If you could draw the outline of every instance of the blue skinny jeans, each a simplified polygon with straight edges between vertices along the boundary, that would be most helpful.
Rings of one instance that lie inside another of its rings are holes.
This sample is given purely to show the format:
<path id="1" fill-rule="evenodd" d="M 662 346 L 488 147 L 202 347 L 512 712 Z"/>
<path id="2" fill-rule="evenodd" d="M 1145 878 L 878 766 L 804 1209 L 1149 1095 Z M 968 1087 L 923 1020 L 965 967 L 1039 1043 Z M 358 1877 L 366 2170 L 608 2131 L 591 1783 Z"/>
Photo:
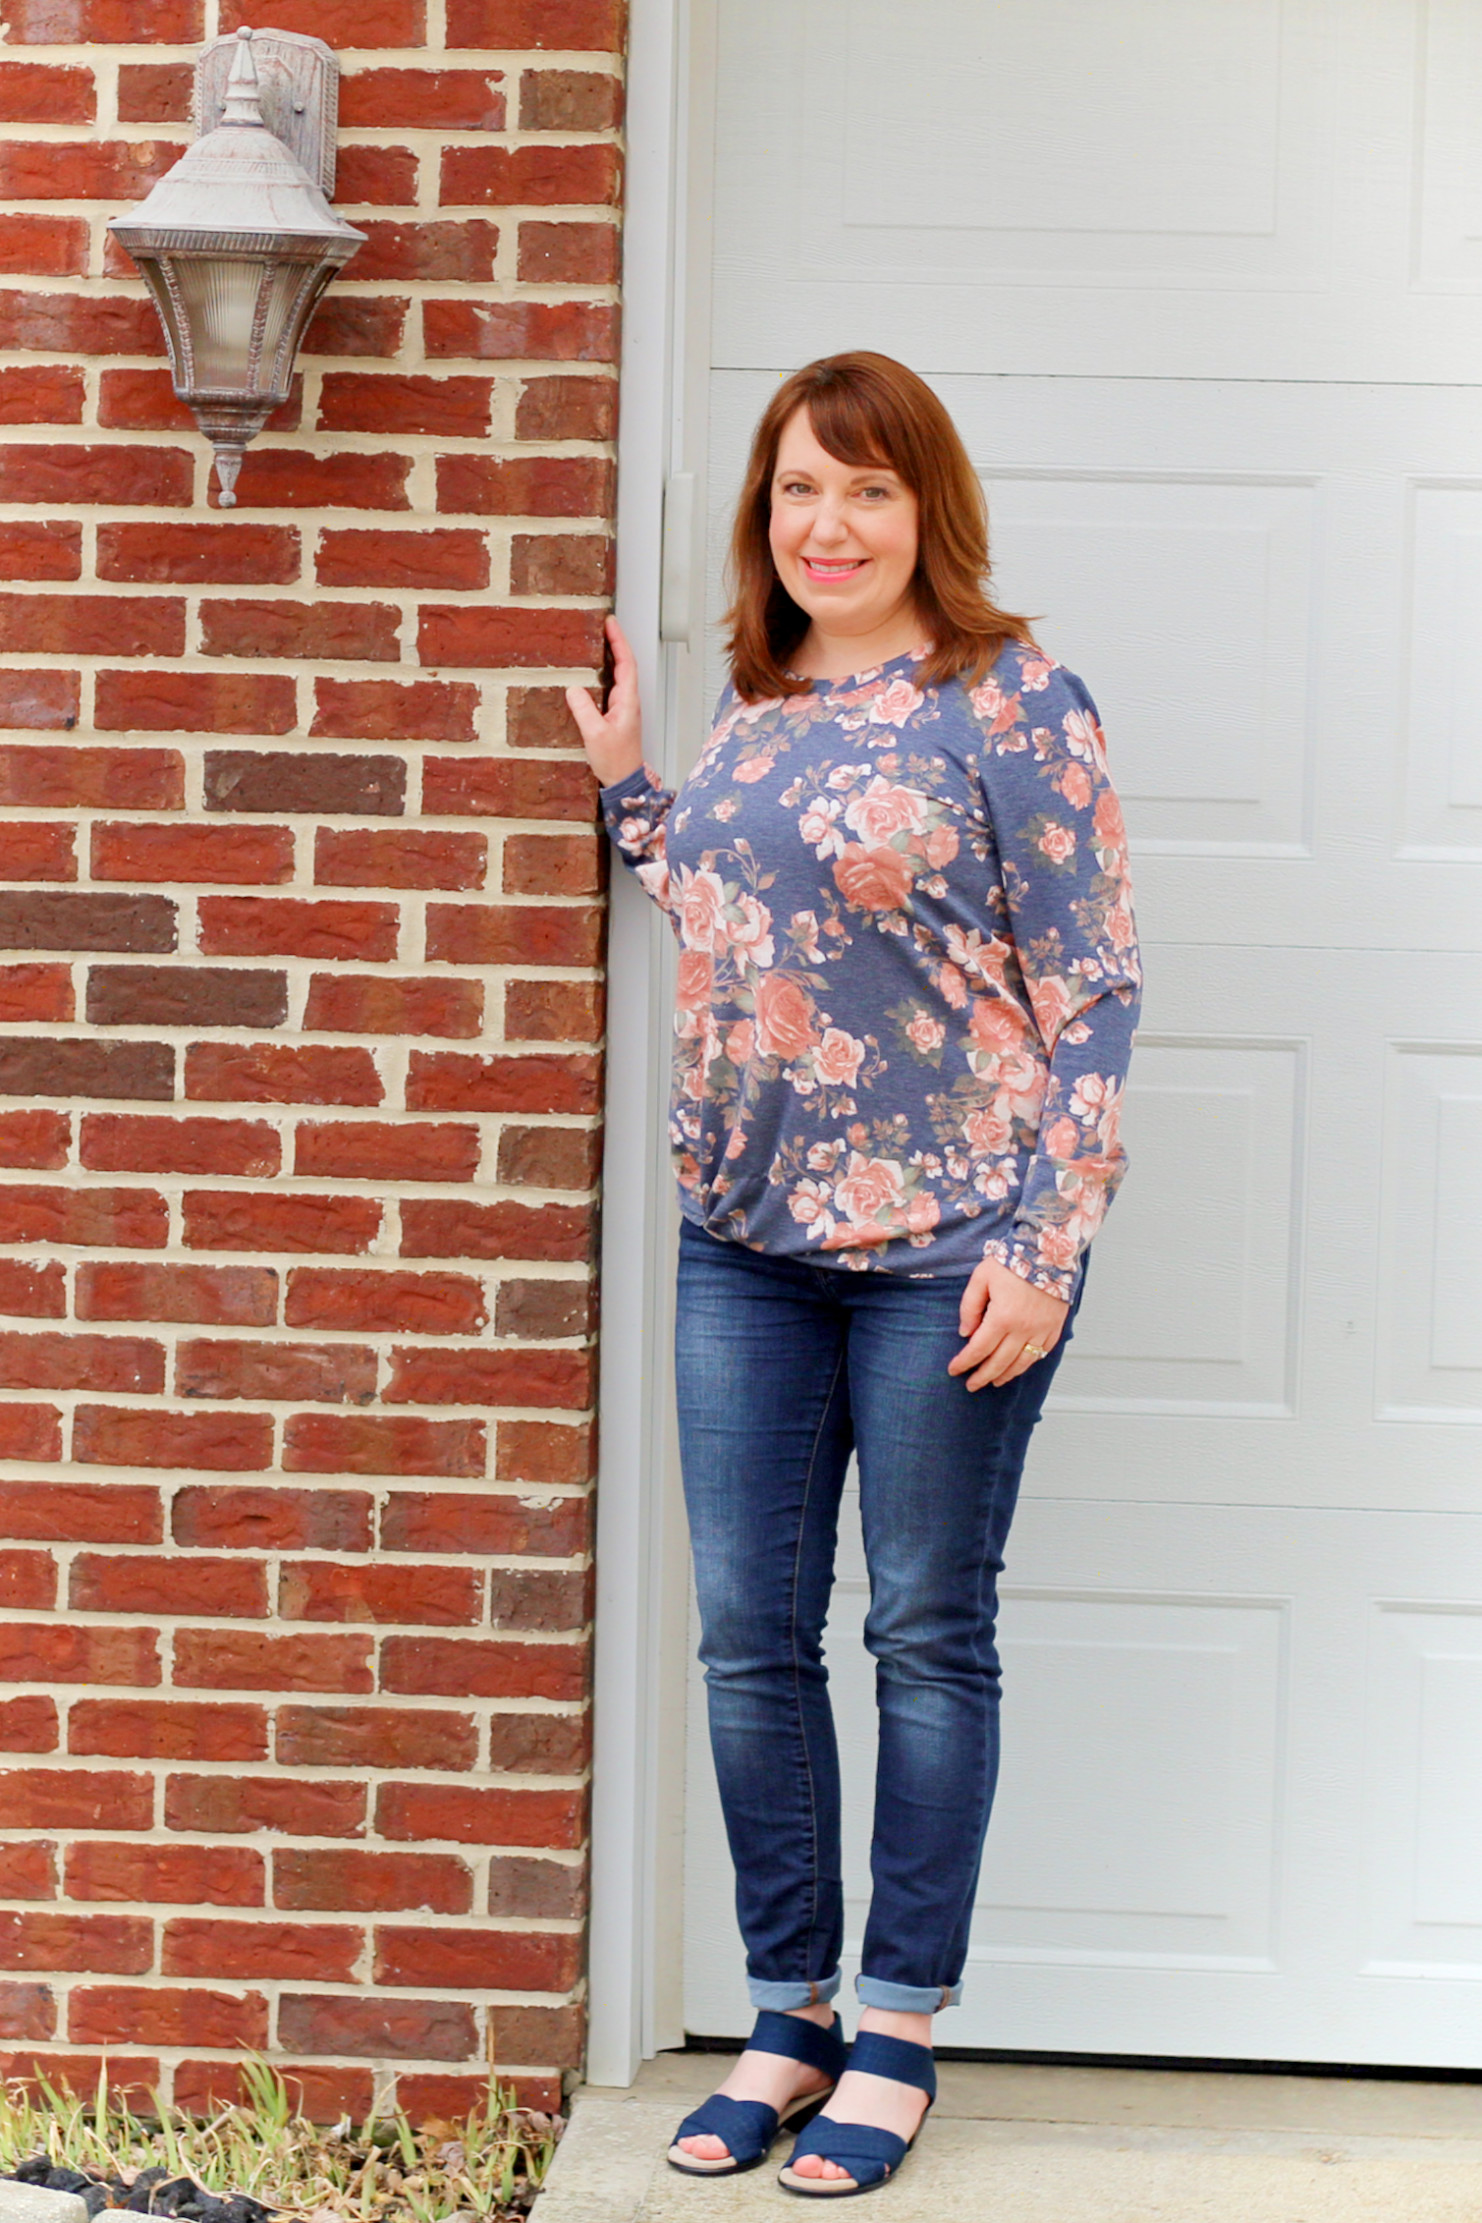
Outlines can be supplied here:
<path id="1" fill-rule="evenodd" d="M 698 1592 L 711 1743 L 736 1877 L 737 1908 L 753 2004 L 780 2011 L 831 1998 L 839 1988 L 843 1927 L 838 1759 L 822 1645 L 833 1579 L 838 1510 L 850 1454 L 856 1452 L 870 1596 L 864 1640 L 875 1661 L 879 1723 L 870 1908 L 856 1990 L 865 2006 L 928 2013 L 959 1999 L 977 1879 L 997 1774 L 1000 1667 L 994 1641 L 997 1583 L 1027 1447 L 1067 1340 L 1008 1386 L 971 1393 L 946 1368 L 957 1350 L 962 1277 L 902 1278 L 758 1254 L 681 1222 L 676 1341 L 679 1437 Z"/>

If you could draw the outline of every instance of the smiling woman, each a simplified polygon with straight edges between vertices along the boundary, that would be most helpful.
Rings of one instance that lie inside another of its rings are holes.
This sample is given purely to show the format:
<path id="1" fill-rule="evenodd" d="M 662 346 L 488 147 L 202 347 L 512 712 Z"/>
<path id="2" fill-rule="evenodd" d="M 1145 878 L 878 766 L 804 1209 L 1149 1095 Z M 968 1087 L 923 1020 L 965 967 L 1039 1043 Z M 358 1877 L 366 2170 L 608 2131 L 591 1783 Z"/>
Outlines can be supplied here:
<path id="1" fill-rule="evenodd" d="M 634 660 L 614 625 L 615 680 L 606 710 L 570 691 L 616 846 L 672 921 L 680 942 L 671 1131 L 681 1204 L 678 1413 L 715 1756 L 758 2026 L 723 2089 L 680 2126 L 669 2160 L 691 2174 L 729 2174 L 762 2162 L 781 2126 L 817 2115 L 781 2179 L 804 2196 L 850 2196 L 898 2169 L 931 2101 L 931 2015 L 957 1999 L 997 1763 L 996 1585 L 1025 1455 L 1079 1303 L 1087 1249 L 1123 1172 L 1117 1124 L 1140 988 L 1121 817 L 1091 696 L 989 598 L 983 496 L 949 416 L 921 380 L 886 357 L 853 354 L 810 365 L 779 388 L 756 433 L 733 540 L 732 673 L 708 745 L 677 797 L 644 768 Z M 851 1453 L 857 1454 L 880 1714 L 872 1900 L 858 1987 L 865 2013 L 847 2069 L 834 2007 L 843 1934 L 838 1762 L 822 1656 L 839 1502 Z"/>

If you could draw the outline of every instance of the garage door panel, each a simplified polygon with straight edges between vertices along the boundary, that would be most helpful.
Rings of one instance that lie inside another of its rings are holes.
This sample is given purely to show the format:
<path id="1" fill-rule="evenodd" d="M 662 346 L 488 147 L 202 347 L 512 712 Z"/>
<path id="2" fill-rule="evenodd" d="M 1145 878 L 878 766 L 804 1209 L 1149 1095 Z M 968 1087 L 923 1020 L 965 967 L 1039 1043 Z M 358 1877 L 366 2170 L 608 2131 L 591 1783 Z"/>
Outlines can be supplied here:
<path id="1" fill-rule="evenodd" d="M 1376 1600 L 1372 1608 L 1370 1701 L 1373 1715 L 1374 1749 L 1366 1839 L 1371 1908 L 1370 1973 L 1475 1980 L 1482 1977 L 1482 1633 L 1482 1610 L 1475 1606 L 1426 1607 L 1403 1601 Z"/>
<path id="2" fill-rule="evenodd" d="M 1482 486 L 1421 486 L 1414 487 L 1410 539 L 1411 586 L 1407 700 L 1405 849 L 1418 860 L 1482 862 L 1482 557 Z"/>
<path id="3" fill-rule="evenodd" d="M 1378 1383 L 1379 1410 L 1390 1421 L 1442 1419 L 1461 1424 L 1482 1425 L 1482 1183 L 1482 1041 L 1441 1046 L 1395 1044 L 1391 1051 L 1384 1138 L 1382 1299 Z M 1474 1456 L 1482 1462 L 1482 1443 L 1474 1442 Z"/>

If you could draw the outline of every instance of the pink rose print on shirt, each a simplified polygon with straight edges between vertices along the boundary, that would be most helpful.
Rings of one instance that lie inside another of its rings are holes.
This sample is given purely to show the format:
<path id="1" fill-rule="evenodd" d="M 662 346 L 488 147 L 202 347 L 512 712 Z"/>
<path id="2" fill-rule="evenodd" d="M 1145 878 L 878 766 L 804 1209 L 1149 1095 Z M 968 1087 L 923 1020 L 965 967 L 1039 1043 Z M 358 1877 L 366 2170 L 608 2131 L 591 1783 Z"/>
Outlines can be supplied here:
<path id="1" fill-rule="evenodd" d="M 812 1003 L 806 990 L 789 975 L 773 972 L 765 975 L 756 988 L 757 1044 L 763 1056 L 790 1060 L 813 1046 L 818 1038 Z"/>
<path id="2" fill-rule="evenodd" d="M 867 848 L 881 848 L 900 834 L 921 832 L 927 822 L 927 805 L 924 797 L 877 775 L 862 794 L 851 801 L 844 810 L 844 822 Z"/>
<path id="3" fill-rule="evenodd" d="M 1090 804 L 1092 797 L 1092 785 L 1088 772 L 1079 764 L 1069 764 L 1062 769 L 1054 784 L 1069 803 L 1076 809 L 1084 809 Z"/>
<path id="4" fill-rule="evenodd" d="M 1057 865 L 1067 864 L 1076 850 L 1076 837 L 1073 831 L 1055 822 L 1048 822 L 1039 836 L 1036 845 L 1044 856 Z"/>
<path id="5" fill-rule="evenodd" d="M 896 678 L 876 695 L 869 708 L 869 722 L 875 724 L 886 724 L 899 728 L 909 719 L 925 700 L 924 694 L 904 678 Z"/>
<path id="6" fill-rule="evenodd" d="M 904 1031 L 915 1048 L 923 1055 L 928 1055 L 941 1048 L 946 1038 L 946 1029 L 942 1023 L 922 1010 L 907 1025 Z"/>
<path id="7" fill-rule="evenodd" d="M 832 869 L 835 882 L 847 902 L 872 911 L 898 910 L 906 907 L 911 887 L 911 875 L 907 861 L 899 852 L 891 848 L 868 849 L 850 844 L 846 847 Z"/>
<path id="8" fill-rule="evenodd" d="M 854 1087 L 865 1051 L 865 1044 L 841 1029 L 830 1027 L 825 1029 L 821 1041 L 814 1050 L 813 1065 L 817 1078 L 827 1086 Z"/>
<path id="9" fill-rule="evenodd" d="M 733 950 L 743 960 L 761 969 L 771 966 L 774 956 L 774 946 L 771 934 L 771 913 L 751 894 L 743 893 L 738 896 L 734 907 L 740 914 L 739 919 L 726 919 L 721 930 Z"/>
<path id="10" fill-rule="evenodd" d="M 712 956 L 704 950 L 688 949 L 680 953 L 677 970 L 676 1003 L 681 1013 L 694 1014 L 709 1006 L 713 989 L 714 967 Z"/>
<path id="11" fill-rule="evenodd" d="M 905 1201 L 905 1187 L 899 1163 L 878 1158 L 866 1159 L 860 1152 L 851 1152 L 848 1169 L 835 1188 L 834 1203 L 847 1216 L 854 1239 L 882 1240 L 886 1237 L 879 1223 L 882 1216 L 901 1209 Z"/>
<path id="12" fill-rule="evenodd" d="M 725 940 L 724 903 L 724 886 L 715 871 L 703 869 L 692 872 L 681 866 L 676 902 L 683 941 L 689 948 L 712 951 L 718 939 Z"/>

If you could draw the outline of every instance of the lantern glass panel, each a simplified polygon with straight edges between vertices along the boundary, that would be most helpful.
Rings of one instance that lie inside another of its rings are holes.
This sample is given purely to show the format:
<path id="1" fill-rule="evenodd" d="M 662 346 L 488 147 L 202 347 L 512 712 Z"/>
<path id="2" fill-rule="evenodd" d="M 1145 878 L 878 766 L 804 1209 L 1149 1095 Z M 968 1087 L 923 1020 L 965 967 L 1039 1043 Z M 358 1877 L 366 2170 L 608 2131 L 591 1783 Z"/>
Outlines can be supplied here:
<path id="1" fill-rule="evenodd" d="M 208 257 L 174 256 L 172 274 L 178 288 L 193 355 L 193 385 L 199 389 L 256 388 L 258 383 L 253 355 L 253 337 L 259 294 L 271 267 L 264 261 Z"/>

